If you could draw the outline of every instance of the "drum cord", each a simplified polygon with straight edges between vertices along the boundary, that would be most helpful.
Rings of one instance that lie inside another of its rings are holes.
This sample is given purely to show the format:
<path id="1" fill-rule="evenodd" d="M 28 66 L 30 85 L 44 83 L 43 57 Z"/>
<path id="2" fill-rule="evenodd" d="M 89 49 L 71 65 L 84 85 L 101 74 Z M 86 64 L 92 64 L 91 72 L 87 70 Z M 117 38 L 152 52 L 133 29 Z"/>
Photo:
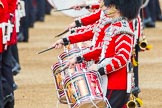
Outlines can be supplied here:
<path id="1" fill-rule="evenodd" d="M 105 96 L 105 100 L 107 103 L 107 107 L 105 108 L 112 108 L 107 98 Z"/>
<path id="2" fill-rule="evenodd" d="M 97 108 L 99 108 L 94 102 L 91 98 L 91 100 L 92 104 Z"/>

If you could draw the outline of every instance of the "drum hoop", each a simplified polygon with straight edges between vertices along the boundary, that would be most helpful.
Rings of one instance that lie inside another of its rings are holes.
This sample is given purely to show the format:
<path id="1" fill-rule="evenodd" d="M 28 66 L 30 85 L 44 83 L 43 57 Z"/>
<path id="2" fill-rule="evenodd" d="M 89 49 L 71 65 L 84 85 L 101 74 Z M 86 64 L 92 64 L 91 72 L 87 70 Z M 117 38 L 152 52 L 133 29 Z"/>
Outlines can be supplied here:
<path id="1" fill-rule="evenodd" d="M 58 57 L 62 58 L 68 54 L 65 52 L 62 53 Z M 62 56 L 63 56 L 63 57 Z"/>
<path id="2" fill-rule="evenodd" d="M 62 90 L 58 90 L 58 93 L 60 97 L 63 97 L 65 95 L 64 90 L 63 88 Z"/>
<path id="3" fill-rule="evenodd" d="M 70 76 L 66 76 L 64 80 L 63 79 L 64 85 L 65 86 L 70 80 Z"/>
<path id="4" fill-rule="evenodd" d="M 79 76 L 84 75 L 86 80 L 88 80 L 86 76 L 86 75 L 91 74 L 96 75 L 94 76 L 98 76 L 98 75 L 95 71 L 91 71 L 89 72 L 80 72 L 72 73 L 72 75 L 70 77 L 69 75 L 65 77 L 64 81 L 63 79 L 64 85 L 65 88 L 68 82 L 70 82 L 70 80 Z"/>
<path id="5" fill-rule="evenodd" d="M 53 65 L 52 66 L 52 70 L 56 70 L 58 68 L 59 64 L 59 62 L 58 62 Z"/>
<path id="6" fill-rule="evenodd" d="M 70 49 L 68 53 L 77 52 L 81 51 L 80 50 L 79 48 L 75 48 L 71 50 Z"/>
<path id="7" fill-rule="evenodd" d="M 70 79 L 71 78 L 77 77 L 77 76 L 81 75 L 85 74 L 83 75 L 88 74 L 92 74 L 97 76 L 98 74 L 97 75 L 96 71 L 90 70 L 91 71 L 84 72 L 80 71 L 82 72 L 76 72 L 71 74 L 73 75 L 69 76 L 69 75 L 65 77 L 64 81 L 65 83 L 63 84 L 67 85 L 66 84 Z"/>
<path id="8" fill-rule="evenodd" d="M 65 54 L 61 57 L 60 57 L 62 60 L 67 57 L 72 55 L 73 54 L 78 53 L 80 51 L 78 50 L 74 49 L 76 50 L 71 50 Z"/>
<path id="9" fill-rule="evenodd" d="M 98 72 L 97 72 L 93 70 L 88 70 L 90 71 L 84 72 L 88 74 L 93 74 L 98 75 Z"/>
<path id="10" fill-rule="evenodd" d="M 67 61 L 62 61 L 64 62 L 59 62 L 55 63 L 52 67 L 53 72 L 54 72 L 59 68 L 62 66 L 65 66 Z"/>

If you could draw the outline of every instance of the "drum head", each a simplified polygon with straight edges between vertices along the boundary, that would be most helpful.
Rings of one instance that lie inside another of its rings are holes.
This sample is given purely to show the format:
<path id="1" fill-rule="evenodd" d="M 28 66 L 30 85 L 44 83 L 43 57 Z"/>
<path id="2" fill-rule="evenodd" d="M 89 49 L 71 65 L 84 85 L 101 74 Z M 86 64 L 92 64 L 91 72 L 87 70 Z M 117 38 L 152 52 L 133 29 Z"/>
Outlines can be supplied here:
<path id="1" fill-rule="evenodd" d="M 50 2 L 48 3 L 51 3 L 53 7 L 55 7 L 57 10 L 66 9 L 79 4 L 83 3 L 84 0 L 49 0 Z M 74 10 L 74 9 L 62 11 L 63 13 L 69 16 L 74 17 L 79 17 L 87 14 L 90 12 L 88 10 L 83 8 L 84 9 L 78 10 Z"/>

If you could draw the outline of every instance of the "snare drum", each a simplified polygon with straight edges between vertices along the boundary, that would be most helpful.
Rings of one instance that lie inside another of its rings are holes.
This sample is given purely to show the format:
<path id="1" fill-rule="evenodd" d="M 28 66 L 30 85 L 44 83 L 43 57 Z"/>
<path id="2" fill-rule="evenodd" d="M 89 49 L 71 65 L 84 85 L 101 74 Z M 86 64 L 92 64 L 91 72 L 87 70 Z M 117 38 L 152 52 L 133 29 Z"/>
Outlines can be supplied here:
<path id="1" fill-rule="evenodd" d="M 98 72 L 92 71 L 88 71 L 90 72 L 83 72 L 73 73 L 72 76 L 67 76 L 63 82 L 64 82 L 64 85 L 65 93 L 68 103 L 71 108 L 91 108 L 95 107 L 102 108 L 106 108 L 107 104 L 103 95 L 101 88 L 99 77 L 97 73 Z"/>
<path id="2" fill-rule="evenodd" d="M 74 49 L 67 51 L 69 52 L 64 52 L 59 55 L 58 58 L 60 60 L 65 60 L 67 57 L 72 56 L 72 55 L 80 52 L 80 49 L 78 48 L 74 48 Z"/>
<path id="3" fill-rule="evenodd" d="M 61 71 L 63 66 L 65 66 L 66 62 L 66 61 L 62 62 L 58 62 L 52 66 L 51 67 L 52 71 L 53 70 L 54 81 L 56 88 L 56 90 L 58 98 L 61 103 L 67 103 L 66 97 L 64 91 L 63 84 L 62 83 L 64 82 L 62 82 L 65 77 L 65 74 L 66 70 L 62 71 Z"/>
<path id="4" fill-rule="evenodd" d="M 66 52 L 61 53 L 58 57 L 58 60 L 65 60 L 69 57 L 75 55 L 73 54 L 81 53 L 79 52 L 83 51 L 87 49 L 86 47 L 84 48 L 79 49 L 81 48 L 74 48 L 70 50 L 69 50 Z"/>
<path id="5" fill-rule="evenodd" d="M 62 103 L 66 104 L 67 102 L 64 91 L 63 83 L 63 79 L 67 76 L 71 76 L 71 73 L 72 75 L 75 71 L 76 73 L 76 68 L 68 69 L 70 68 L 68 68 L 63 71 L 61 71 L 64 66 L 66 65 L 67 61 L 61 61 L 63 62 L 58 62 L 51 67 L 52 71 L 53 69 L 54 82 L 56 87 L 56 91 L 58 96 L 59 101 Z"/>

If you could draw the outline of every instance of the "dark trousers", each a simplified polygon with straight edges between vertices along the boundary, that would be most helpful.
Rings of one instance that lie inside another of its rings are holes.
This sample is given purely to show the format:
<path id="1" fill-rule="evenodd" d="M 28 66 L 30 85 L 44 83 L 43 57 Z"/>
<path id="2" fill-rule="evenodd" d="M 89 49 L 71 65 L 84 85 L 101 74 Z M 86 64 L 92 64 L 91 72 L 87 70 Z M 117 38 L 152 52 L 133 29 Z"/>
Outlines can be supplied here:
<path id="1" fill-rule="evenodd" d="M 0 108 L 3 108 L 3 93 L 2 80 L 2 53 L 0 53 Z"/>
<path id="2" fill-rule="evenodd" d="M 14 83 L 12 71 L 11 61 L 12 63 L 11 54 L 11 47 L 7 47 L 9 48 L 0 55 L 2 55 L 0 59 L 1 61 L 0 67 L 1 69 L 1 80 L 0 80 L 2 84 L 1 83 L 2 89 L 2 94 L 0 95 L 3 95 L 3 107 L 6 108 L 13 108 L 14 104 L 13 97 L 12 99 L 12 107 L 9 107 L 11 104 L 7 103 L 11 101 L 9 97 L 10 97 L 11 93 L 13 96 L 13 83 Z"/>
<path id="3" fill-rule="evenodd" d="M 40 18 L 44 18 L 45 14 L 45 9 L 46 1 L 44 0 L 37 0 L 37 17 L 38 21 Z"/>
<path id="4" fill-rule="evenodd" d="M 13 78 L 12 67 L 11 62 L 12 64 L 11 53 L 11 48 L 9 47 L 6 52 L 5 50 L 2 54 L 2 75 L 7 81 L 10 86 L 11 86 L 12 90 L 11 92 L 13 92 L 13 86 L 14 82 Z"/>
<path id="5" fill-rule="evenodd" d="M 134 79 L 135 84 L 135 87 L 139 87 L 139 83 L 138 74 L 138 66 L 134 67 L 133 69 L 135 80 Z M 140 49 L 138 44 L 136 44 L 135 48 L 135 52 L 136 56 L 135 59 L 138 63 L 138 57 L 139 49 Z M 139 43 L 139 40 L 136 41 Z"/>
<path id="6" fill-rule="evenodd" d="M 157 0 L 149 0 L 149 2 L 147 6 L 146 6 L 144 10 L 145 10 L 146 18 L 147 18 L 151 17 L 152 21 L 154 21 L 155 23 L 156 19 L 156 5 L 155 1 Z"/>
<path id="7" fill-rule="evenodd" d="M 155 0 L 155 4 L 156 16 L 157 18 L 160 14 L 161 16 L 161 11 L 160 4 L 159 0 Z"/>
<path id="8" fill-rule="evenodd" d="M 28 4 L 28 8 L 27 6 L 29 18 L 28 21 L 29 19 L 29 25 L 33 25 L 35 21 L 35 16 L 34 7 L 32 1 L 33 0 L 28 0 L 27 2 Z"/>
<path id="9" fill-rule="evenodd" d="M 50 14 L 52 7 L 48 2 L 47 0 L 46 2 L 46 14 Z"/>
<path id="10" fill-rule="evenodd" d="M 17 62 L 18 64 L 19 62 L 19 56 L 18 51 L 17 44 L 15 44 L 11 46 L 11 49 L 12 55 L 15 59 Z"/>
<path id="11" fill-rule="evenodd" d="M 20 32 L 23 33 L 24 39 L 25 40 L 22 40 L 27 42 L 29 37 L 29 11 L 28 0 L 23 0 L 25 3 L 25 8 L 26 16 L 22 18 L 21 17 L 20 26 Z"/>
<path id="12" fill-rule="evenodd" d="M 126 93 L 126 90 L 107 90 L 107 92 L 106 96 L 111 106 L 111 108 L 123 108 L 126 104 L 128 101 L 130 94 Z"/>

